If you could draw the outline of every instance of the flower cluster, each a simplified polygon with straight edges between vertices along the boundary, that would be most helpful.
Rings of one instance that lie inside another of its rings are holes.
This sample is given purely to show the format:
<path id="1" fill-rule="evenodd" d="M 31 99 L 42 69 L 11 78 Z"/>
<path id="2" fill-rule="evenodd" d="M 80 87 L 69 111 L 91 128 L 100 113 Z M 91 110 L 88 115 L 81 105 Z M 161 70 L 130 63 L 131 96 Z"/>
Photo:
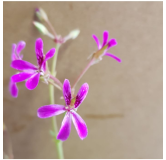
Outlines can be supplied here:
<path id="1" fill-rule="evenodd" d="M 54 40 L 55 43 L 63 44 L 64 43 L 70 39 L 74 39 L 79 35 L 80 31 L 79 29 L 72 30 L 67 36 L 63 37 L 62 36 L 57 34 L 54 29 L 51 23 L 50 22 L 48 17 L 44 10 L 41 8 L 36 8 L 35 11 L 37 17 L 41 22 L 40 22 L 34 21 L 33 23 L 36 28 L 37 28 L 40 33 L 49 37 Z M 46 27 L 41 23 L 42 21 L 46 22 L 47 24 L 50 28 L 52 32 L 51 34 Z"/>
<path id="2" fill-rule="evenodd" d="M 103 42 L 101 45 L 98 39 L 94 34 L 93 37 L 97 43 L 98 49 L 91 57 L 92 59 L 88 65 L 81 74 L 76 81 L 71 90 L 69 79 L 65 79 L 63 85 L 59 80 L 52 76 L 47 66 L 47 61 L 53 57 L 55 53 L 55 48 L 50 49 L 44 56 L 43 49 L 43 42 L 41 38 L 36 39 L 35 49 L 37 61 L 37 65 L 34 65 L 31 63 L 23 60 L 23 55 L 20 54 L 25 47 L 26 43 L 24 41 L 20 41 L 17 45 L 15 44 L 12 45 L 12 53 L 11 57 L 12 61 L 11 63 L 11 67 L 17 70 L 17 73 L 12 76 L 11 75 L 9 89 L 10 87 L 10 92 L 13 97 L 18 97 L 18 92 L 17 83 L 19 82 L 26 81 L 25 85 L 27 89 L 32 90 L 36 88 L 39 82 L 40 78 L 44 78 L 44 81 L 48 82 L 49 78 L 53 79 L 54 81 L 58 83 L 60 88 L 63 92 L 63 97 L 65 101 L 65 105 L 55 104 L 46 105 L 39 108 L 36 115 L 40 118 L 47 118 L 61 114 L 66 113 L 63 120 L 58 134 L 56 138 L 64 142 L 69 137 L 71 128 L 72 121 L 81 140 L 87 137 L 88 131 L 86 124 L 84 121 L 76 111 L 88 94 L 89 86 L 87 83 L 84 83 L 79 90 L 76 96 L 74 94 L 74 88 L 75 86 L 82 76 L 91 65 L 101 61 L 103 56 L 108 56 L 113 58 L 119 62 L 122 62 L 119 58 L 112 54 L 107 52 L 108 49 L 116 45 L 117 43 L 115 39 L 110 39 L 108 42 L 108 32 L 104 30 L 103 37 Z M 43 16 L 46 21 L 48 20 L 46 16 L 44 16 L 44 12 L 37 10 L 39 17 Z"/>

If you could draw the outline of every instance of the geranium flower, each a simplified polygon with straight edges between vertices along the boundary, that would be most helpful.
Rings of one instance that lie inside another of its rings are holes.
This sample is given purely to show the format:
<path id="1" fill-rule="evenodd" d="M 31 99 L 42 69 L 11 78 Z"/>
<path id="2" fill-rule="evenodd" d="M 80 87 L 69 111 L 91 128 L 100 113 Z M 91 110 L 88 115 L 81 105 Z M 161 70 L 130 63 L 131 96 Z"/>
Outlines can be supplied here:
<path id="1" fill-rule="evenodd" d="M 12 61 L 20 59 L 21 61 L 23 57 L 23 55 L 20 55 L 21 51 L 25 48 L 26 44 L 24 41 L 19 41 L 21 42 L 18 42 L 17 46 L 16 44 L 12 44 L 12 50 L 11 59 Z"/>
<path id="2" fill-rule="evenodd" d="M 117 45 L 116 39 L 110 39 L 108 42 L 108 31 L 104 31 L 103 34 L 103 42 L 104 43 L 100 44 L 99 40 L 96 35 L 92 35 L 92 36 L 96 42 L 98 47 L 98 51 L 97 52 L 93 54 L 93 58 L 94 57 L 96 61 L 95 61 L 96 63 L 101 60 L 102 60 L 103 55 L 104 56 L 108 56 L 113 58 L 119 62 L 121 62 L 121 59 L 116 56 L 112 54 L 107 52 L 108 49 L 116 45 Z"/>
<path id="3" fill-rule="evenodd" d="M 86 97 L 87 93 L 88 93 L 89 85 L 86 83 L 83 84 L 75 97 L 72 97 L 70 83 L 66 78 L 63 84 L 63 95 L 66 103 L 65 107 L 64 105 L 55 104 L 43 106 L 38 109 L 37 114 L 39 118 L 47 118 L 61 114 L 65 112 L 66 112 L 65 116 L 62 122 L 61 127 L 57 136 L 57 139 L 64 141 L 69 137 L 71 128 L 71 121 L 73 121 L 73 123 L 79 136 L 82 140 L 87 137 L 88 131 L 85 121 L 84 123 L 84 121 L 76 112 L 77 109 Z"/>
<path id="4" fill-rule="evenodd" d="M 17 70 L 19 70 L 23 72 L 13 75 L 11 78 L 14 83 L 20 82 L 26 80 L 26 87 L 30 90 L 32 90 L 36 88 L 39 82 L 40 75 L 44 76 L 46 72 L 46 61 L 54 56 L 55 50 L 54 48 L 53 48 L 47 52 L 47 53 L 44 57 L 43 50 L 43 42 L 41 38 L 38 38 L 36 41 L 36 48 L 35 48 L 37 60 L 38 66 L 36 66 L 32 64 L 29 62 L 21 60 L 16 60 L 12 61 L 11 66 L 13 68 Z"/>
<path id="5" fill-rule="evenodd" d="M 12 61 L 17 60 L 22 60 L 23 56 L 23 55 L 20 54 L 23 49 L 25 48 L 26 44 L 24 41 L 20 41 L 16 46 L 16 44 L 12 44 L 12 48 L 11 59 Z M 9 86 L 9 90 L 12 96 L 16 98 L 18 95 L 18 89 L 16 83 L 12 81 L 11 77 L 10 79 Z"/>

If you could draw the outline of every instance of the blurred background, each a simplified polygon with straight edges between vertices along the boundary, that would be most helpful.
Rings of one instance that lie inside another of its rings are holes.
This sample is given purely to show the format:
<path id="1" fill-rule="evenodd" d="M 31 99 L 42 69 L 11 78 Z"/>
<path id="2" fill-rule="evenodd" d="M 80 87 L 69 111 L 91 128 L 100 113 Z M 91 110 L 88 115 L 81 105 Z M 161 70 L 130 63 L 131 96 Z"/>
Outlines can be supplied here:
<path id="1" fill-rule="evenodd" d="M 87 57 L 92 53 L 97 50 L 96 44 L 91 35 L 96 34 L 102 42 L 102 35 L 104 30 L 109 30 L 109 38 L 113 38 L 117 39 L 118 45 L 110 49 L 109 52 L 114 54 L 122 59 L 122 63 L 119 63 L 113 59 L 105 56 L 101 62 L 91 67 L 79 82 L 76 88 L 76 92 L 83 83 L 89 83 L 90 89 L 87 97 L 80 107 L 78 112 L 85 121 L 88 127 L 88 136 L 84 141 L 80 140 L 73 125 L 69 139 L 63 143 L 65 158 L 117 158 L 121 159 L 130 158 L 140 159 L 163 158 L 163 56 L 163 2 L 4 2 L 3 15 L 3 45 L 4 49 L 3 56 L 3 105 L 4 122 L 8 130 L 12 144 L 14 158 L 31 158 L 35 159 L 56 158 L 56 149 L 49 132 L 52 127 L 51 122 L 51 118 L 45 119 L 39 119 L 36 114 L 39 107 L 43 105 L 49 104 L 48 90 L 48 86 L 42 83 L 33 91 L 26 90 L 24 82 L 18 84 L 19 92 L 18 99 L 12 98 L 8 90 L 9 79 L 11 75 L 15 74 L 15 70 L 10 67 L 11 59 L 11 45 L 21 40 L 26 41 L 26 48 L 22 51 L 25 60 L 37 65 L 35 54 L 35 40 L 40 36 L 44 42 L 44 53 L 55 46 L 54 42 L 46 36 L 41 35 L 33 25 L 34 15 L 34 11 L 36 7 L 41 7 L 45 10 L 57 33 L 65 36 L 73 29 L 79 28 L 81 32 L 77 38 L 66 43 L 60 48 L 57 66 L 57 77 L 63 82 L 65 78 L 69 79 L 72 85 L 80 73 L 87 63 Z M 58 98 L 62 95 L 60 91 L 55 88 L 55 102 L 62 105 L 64 102 Z M 61 114 L 57 119 L 59 128 L 63 117 Z M 6 139 L 3 144 L 6 145 Z"/>

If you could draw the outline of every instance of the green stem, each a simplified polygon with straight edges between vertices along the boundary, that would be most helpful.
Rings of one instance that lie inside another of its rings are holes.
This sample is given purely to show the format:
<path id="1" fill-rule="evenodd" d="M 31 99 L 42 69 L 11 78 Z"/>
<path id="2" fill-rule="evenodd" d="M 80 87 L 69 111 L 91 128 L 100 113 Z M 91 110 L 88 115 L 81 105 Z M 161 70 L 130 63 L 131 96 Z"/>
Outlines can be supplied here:
<path id="1" fill-rule="evenodd" d="M 58 53 L 60 46 L 61 45 L 57 43 L 56 46 L 56 52 L 53 58 L 52 67 L 51 72 L 53 76 L 56 76 L 56 66 Z"/>
<path id="2" fill-rule="evenodd" d="M 57 125 L 56 118 L 55 116 L 52 117 L 52 121 L 54 136 L 54 140 L 57 150 L 58 158 L 60 159 L 64 159 L 63 150 L 62 143 L 61 141 L 56 139 L 58 133 L 58 129 Z M 58 43 L 56 46 L 56 52 L 53 58 L 52 66 L 52 70 L 51 71 L 53 76 L 55 76 L 56 71 L 55 73 L 57 59 L 58 51 L 60 46 Z M 50 102 L 51 104 L 55 104 L 54 99 L 54 86 L 51 84 L 49 84 L 49 90 L 50 98 Z"/>

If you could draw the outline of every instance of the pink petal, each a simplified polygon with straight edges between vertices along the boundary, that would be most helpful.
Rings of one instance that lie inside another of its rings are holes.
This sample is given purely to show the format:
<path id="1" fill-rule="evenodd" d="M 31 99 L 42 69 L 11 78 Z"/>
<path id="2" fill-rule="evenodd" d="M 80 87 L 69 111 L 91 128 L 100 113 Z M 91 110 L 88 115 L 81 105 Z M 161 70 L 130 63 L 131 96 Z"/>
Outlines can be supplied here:
<path id="1" fill-rule="evenodd" d="M 106 53 L 103 55 L 111 57 L 118 61 L 119 62 L 121 62 L 121 59 L 112 54 L 108 53 Z"/>
<path id="2" fill-rule="evenodd" d="M 18 55 L 19 55 L 21 51 L 25 48 L 26 44 L 24 41 L 20 41 L 17 45 L 17 47 L 16 51 Z"/>
<path id="3" fill-rule="evenodd" d="M 81 87 L 77 94 L 75 104 L 74 104 L 76 109 L 77 108 L 78 108 L 83 101 L 86 97 L 88 93 L 89 87 L 90 86 L 86 83 L 84 83 Z"/>
<path id="4" fill-rule="evenodd" d="M 52 49 L 48 51 L 45 57 L 45 59 L 43 63 L 42 64 L 42 68 L 45 72 L 46 70 L 46 61 L 53 57 L 55 52 L 55 49 L 53 47 Z"/>
<path id="5" fill-rule="evenodd" d="M 16 54 L 15 56 L 16 44 L 12 44 L 12 48 L 11 59 L 12 61 L 17 59 Z"/>
<path id="6" fill-rule="evenodd" d="M 30 90 L 32 90 L 36 88 L 39 82 L 40 74 L 41 73 L 37 73 L 35 74 L 28 79 L 25 85 L 26 85 L 26 87 Z"/>
<path id="7" fill-rule="evenodd" d="M 108 38 L 108 31 L 104 31 L 103 36 L 103 42 L 102 47 L 106 45 Z"/>
<path id="8" fill-rule="evenodd" d="M 100 43 L 97 37 L 95 36 L 97 35 L 92 35 L 92 36 L 96 42 L 98 47 L 99 50 L 100 48 Z"/>
<path id="9" fill-rule="evenodd" d="M 55 48 L 51 48 L 53 49 L 49 50 L 45 56 L 45 61 L 46 61 L 53 57 L 55 53 L 56 49 L 55 51 Z"/>
<path id="10" fill-rule="evenodd" d="M 9 85 L 9 90 L 11 94 L 14 98 L 17 98 L 18 94 L 18 89 L 16 83 L 14 83 L 11 79 Z"/>
<path id="11" fill-rule="evenodd" d="M 71 116 L 70 112 L 67 112 L 62 122 L 61 127 L 57 136 L 57 139 L 61 140 L 62 141 L 68 140 L 66 139 L 69 137 L 71 129 Z"/>
<path id="12" fill-rule="evenodd" d="M 65 106 L 59 105 L 53 104 L 55 105 L 48 105 L 40 107 L 37 112 L 37 116 L 40 118 L 47 118 L 58 115 L 65 112 Z"/>
<path id="13" fill-rule="evenodd" d="M 21 55 L 19 56 L 21 60 L 23 59 L 23 55 Z"/>
<path id="14" fill-rule="evenodd" d="M 42 65 L 42 69 L 45 73 L 46 69 L 46 61 L 44 61 Z"/>
<path id="15" fill-rule="evenodd" d="M 13 68 L 19 70 L 29 70 L 29 69 L 33 70 L 37 70 L 37 67 L 29 62 L 21 60 L 14 60 L 16 61 L 12 61 L 11 66 Z"/>
<path id="16" fill-rule="evenodd" d="M 43 49 L 43 42 L 41 38 L 38 38 L 36 41 L 36 46 L 35 47 L 37 48 L 35 48 L 37 60 L 39 66 L 41 66 L 43 62 L 44 58 Z"/>
<path id="17" fill-rule="evenodd" d="M 116 39 L 113 39 L 109 40 L 107 49 L 109 49 L 109 48 L 114 46 L 117 45 Z"/>
<path id="18" fill-rule="evenodd" d="M 11 58 L 12 61 L 17 60 L 17 55 L 16 57 L 15 53 L 12 53 Z"/>
<path id="19" fill-rule="evenodd" d="M 34 73 L 30 73 L 23 72 L 16 74 L 11 77 L 12 81 L 15 82 L 20 82 L 25 80 L 31 77 Z"/>
<path id="20" fill-rule="evenodd" d="M 71 101 L 71 97 L 72 99 L 71 94 L 71 90 L 70 83 L 68 79 L 65 79 L 63 85 L 63 94 L 66 104 L 66 105 L 70 105 Z"/>
<path id="21" fill-rule="evenodd" d="M 87 137 L 88 133 L 88 130 L 85 122 L 81 117 L 81 116 L 74 111 L 72 109 L 71 115 L 72 113 L 72 117 L 73 123 L 80 138 L 80 139 L 84 140 L 83 139 Z"/>
<path id="22" fill-rule="evenodd" d="M 12 46 L 12 53 L 16 53 L 15 52 L 17 45 L 13 43 Z"/>

